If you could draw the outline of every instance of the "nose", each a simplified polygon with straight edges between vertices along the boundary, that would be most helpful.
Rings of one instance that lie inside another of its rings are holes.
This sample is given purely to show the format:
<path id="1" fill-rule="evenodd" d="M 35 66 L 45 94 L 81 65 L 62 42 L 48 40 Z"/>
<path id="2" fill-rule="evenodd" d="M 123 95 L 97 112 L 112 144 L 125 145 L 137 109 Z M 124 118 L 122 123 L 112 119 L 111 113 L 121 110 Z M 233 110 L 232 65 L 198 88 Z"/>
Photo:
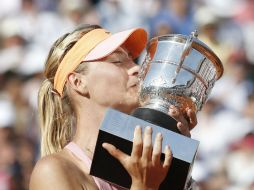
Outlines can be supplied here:
<path id="1" fill-rule="evenodd" d="M 128 75 L 131 76 L 137 76 L 139 74 L 140 70 L 140 66 L 134 63 L 133 62 L 132 68 L 131 66 L 128 70 Z"/>

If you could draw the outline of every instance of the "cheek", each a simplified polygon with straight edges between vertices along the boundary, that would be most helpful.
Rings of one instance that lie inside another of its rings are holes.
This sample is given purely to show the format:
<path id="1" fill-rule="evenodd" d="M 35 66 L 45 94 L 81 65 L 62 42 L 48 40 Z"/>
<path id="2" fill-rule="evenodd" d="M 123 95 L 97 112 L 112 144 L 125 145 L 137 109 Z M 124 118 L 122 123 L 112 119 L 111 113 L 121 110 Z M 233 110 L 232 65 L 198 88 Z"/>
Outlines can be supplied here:
<path id="1" fill-rule="evenodd" d="M 126 93 L 127 81 L 126 77 L 120 74 L 119 70 L 116 74 L 116 72 L 101 72 L 96 75 L 90 77 L 89 84 L 89 89 L 90 99 L 92 99 L 99 103 L 102 103 L 109 104 L 114 101 L 119 101 L 124 94 Z"/>

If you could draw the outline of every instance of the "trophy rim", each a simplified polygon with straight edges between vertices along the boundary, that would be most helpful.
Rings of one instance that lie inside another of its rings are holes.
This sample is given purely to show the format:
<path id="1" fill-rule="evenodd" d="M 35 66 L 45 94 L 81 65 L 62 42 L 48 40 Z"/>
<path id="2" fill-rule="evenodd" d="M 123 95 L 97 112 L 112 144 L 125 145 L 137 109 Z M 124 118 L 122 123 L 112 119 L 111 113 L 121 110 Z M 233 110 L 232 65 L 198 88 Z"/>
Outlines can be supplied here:
<path id="1" fill-rule="evenodd" d="M 224 72 L 224 68 L 222 63 L 220 59 L 214 52 L 214 51 L 203 42 L 197 38 L 195 37 L 192 42 L 191 47 L 195 49 L 204 55 L 210 60 L 211 60 L 214 65 L 215 65 L 217 72 L 216 80 L 220 79 Z M 188 36 L 180 34 L 170 34 L 166 35 L 163 35 L 152 38 L 148 43 L 147 48 L 147 52 L 148 50 L 152 44 L 157 43 L 160 41 L 166 40 L 171 41 L 182 43 L 186 43 Z"/>

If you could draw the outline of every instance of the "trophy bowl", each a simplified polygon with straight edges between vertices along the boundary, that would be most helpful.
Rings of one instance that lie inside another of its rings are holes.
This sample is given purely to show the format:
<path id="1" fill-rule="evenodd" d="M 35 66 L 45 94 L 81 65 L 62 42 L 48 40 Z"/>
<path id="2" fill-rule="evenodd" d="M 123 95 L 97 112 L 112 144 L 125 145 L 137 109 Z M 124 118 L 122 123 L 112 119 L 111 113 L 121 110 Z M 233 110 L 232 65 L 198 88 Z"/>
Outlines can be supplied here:
<path id="1" fill-rule="evenodd" d="M 207 100 L 216 80 L 217 80 L 223 75 L 223 66 L 220 60 L 214 52 L 205 44 L 197 38 L 197 31 L 188 36 L 177 34 L 168 35 L 152 38 L 147 45 L 147 53 L 144 61 L 141 66 L 141 71 L 139 74 L 139 99 L 141 107 L 133 113 L 134 117 L 138 112 L 146 112 L 145 115 L 149 112 L 159 112 L 167 114 L 171 104 L 177 107 L 183 115 L 186 115 L 186 107 L 190 108 L 195 112 L 200 111 Z M 142 118 L 139 113 L 137 117 Z"/>

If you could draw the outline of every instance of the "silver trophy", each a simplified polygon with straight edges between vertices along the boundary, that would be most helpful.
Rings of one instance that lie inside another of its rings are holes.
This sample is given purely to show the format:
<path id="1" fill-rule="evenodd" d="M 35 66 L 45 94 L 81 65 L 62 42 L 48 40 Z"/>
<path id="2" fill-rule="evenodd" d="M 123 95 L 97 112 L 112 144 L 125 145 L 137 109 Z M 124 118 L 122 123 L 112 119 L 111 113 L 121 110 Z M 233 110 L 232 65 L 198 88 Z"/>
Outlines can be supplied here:
<path id="1" fill-rule="evenodd" d="M 215 83 L 223 74 L 223 67 L 221 61 L 211 49 L 197 38 L 197 32 L 195 31 L 190 36 L 186 36 L 177 34 L 156 37 L 150 40 L 147 47 L 147 54 L 145 60 L 142 65 L 140 75 L 139 74 L 140 84 L 139 95 L 141 107 L 134 111 L 133 116 L 140 118 L 170 129 L 176 132 L 179 132 L 176 127 L 176 122 L 168 116 L 169 105 L 174 105 L 180 109 L 181 113 L 186 114 L 186 108 L 188 107 L 196 112 L 201 110 L 207 99 Z"/>
<path id="2" fill-rule="evenodd" d="M 199 143 L 198 141 L 185 136 L 181 135 L 177 128 L 175 119 L 171 118 L 168 114 L 169 105 L 176 105 L 185 116 L 187 106 L 196 112 L 200 110 L 205 103 L 215 83 L 223 74 L 223 67 L 220 60 L 213 51 L 198 39 L 195 31 L 190 36 L 178 35 L 169 35 L 157 37 L 150 40 L 147 47 L 147 54 L 139 75 L 140 82 L 139 95 L 141 107 L 137 108 L 131 116 L 109 108 L 101 124 L 91 167 L 90 174 L 111 182 L 125 188 L 130 188 L 131 183 L 131 179 L 128 173 L 118 161 L 108 154 L 106 150 L 102 148 L 102 142 L 109 142 L 127 154 L 131 154 L 134 127 L 138 125 L 142 127 L 151 126 L 153 130 L 153 142 L 158 131 L 163 134 L 163 139 L 162 150 L 169 144 L 173 154 L 173 159 L 168 174 L 160 186 L 159 190 L 181 190 L 186 188 L 190 179 L 192 166 L 194 162 Z M 164 155 L 162 154 L 162 161 Z"/>

